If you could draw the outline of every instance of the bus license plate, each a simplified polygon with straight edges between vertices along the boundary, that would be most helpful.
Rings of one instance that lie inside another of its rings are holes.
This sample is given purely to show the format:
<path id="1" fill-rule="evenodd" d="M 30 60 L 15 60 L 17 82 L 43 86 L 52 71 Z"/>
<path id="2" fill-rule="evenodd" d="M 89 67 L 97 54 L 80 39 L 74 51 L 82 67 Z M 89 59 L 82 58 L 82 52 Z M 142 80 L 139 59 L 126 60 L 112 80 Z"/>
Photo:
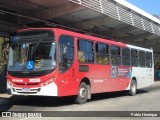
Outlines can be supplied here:
<path id="1" fill-rule="evenodd" d="M 22 88 L 22 92 L 30 92 L 30 89 L 28 88 Z"/>

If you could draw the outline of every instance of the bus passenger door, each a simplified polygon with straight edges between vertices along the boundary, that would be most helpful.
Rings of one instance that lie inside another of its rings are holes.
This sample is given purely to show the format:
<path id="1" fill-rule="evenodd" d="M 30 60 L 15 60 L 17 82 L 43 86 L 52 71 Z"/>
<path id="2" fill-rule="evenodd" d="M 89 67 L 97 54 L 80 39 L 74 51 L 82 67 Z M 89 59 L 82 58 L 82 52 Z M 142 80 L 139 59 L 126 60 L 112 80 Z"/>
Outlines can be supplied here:
<path id="1" fill-rule="evenodd" d="M 61 36 L 60 36 L 58 45 L 59 49 L 58 53 L 59 59 L 59 73 L 60 71 L 59 80 L 59 86 L 60 96 L 65 96 L 73 94 L 70 92 L 72 92 L 71 88 L 71 84 L 74 78 L 73 79 L 75 73 L 73 72 L 75 72 L 73 63 L 74 61 L 74 38 L 69 36 L 63 36 L 65 35 Z"/>

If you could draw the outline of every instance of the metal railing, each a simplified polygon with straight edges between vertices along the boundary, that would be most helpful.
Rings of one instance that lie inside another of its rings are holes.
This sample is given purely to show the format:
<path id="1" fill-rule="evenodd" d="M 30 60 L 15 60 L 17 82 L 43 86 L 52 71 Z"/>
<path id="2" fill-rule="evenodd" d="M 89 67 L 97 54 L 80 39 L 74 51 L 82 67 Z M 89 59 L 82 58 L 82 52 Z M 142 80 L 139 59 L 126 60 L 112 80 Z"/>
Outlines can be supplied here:
<path id="1" fill-rule="evenodd" d="M 128 10 L 128 8 L 124 6 L 117 5 L 115 1 L 113 0 L 70 0 L 70 1 L 81 5 L 93 10 L 101 13 L 111 17 L 115 19 L 117 19 L 123 22 L 136 27 L 140 29 L 144 30 L 157 35 L 160 36 L 160 24 L 150 19 L 149 19 L 142 15 L 139 15 L 139 13 L 136 13 L 130 10 Z"/>

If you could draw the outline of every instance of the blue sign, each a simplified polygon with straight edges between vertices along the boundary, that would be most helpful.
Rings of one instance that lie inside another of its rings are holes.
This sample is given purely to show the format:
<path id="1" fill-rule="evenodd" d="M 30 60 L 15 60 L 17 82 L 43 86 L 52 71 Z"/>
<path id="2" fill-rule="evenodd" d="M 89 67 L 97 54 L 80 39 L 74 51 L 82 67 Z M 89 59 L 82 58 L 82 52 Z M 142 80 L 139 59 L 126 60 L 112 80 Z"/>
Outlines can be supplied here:
<path id="1" fill-rule="evenodd" d="M 24 44 L 23 43 L 22 48 L 26 48 L 26 44 Z"/>
<path id="2" fill-rule="evenodd" d="M 27 66 L 27 70 L 33 70 L 34 68 L 34 61 L 28 61 L 27 64 L 26 68 Z"/>

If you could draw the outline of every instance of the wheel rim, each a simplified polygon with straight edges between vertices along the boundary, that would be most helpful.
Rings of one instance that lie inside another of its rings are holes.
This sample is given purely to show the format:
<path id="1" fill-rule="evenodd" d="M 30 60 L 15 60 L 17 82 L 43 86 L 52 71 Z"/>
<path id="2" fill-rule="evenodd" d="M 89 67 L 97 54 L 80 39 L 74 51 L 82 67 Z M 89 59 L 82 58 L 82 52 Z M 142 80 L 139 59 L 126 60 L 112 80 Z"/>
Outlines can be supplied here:
<path id="1" fill-rule="evenodd" d="M 87 92 L 85 88 L 81 87 L 83 88 L 80 88 L 79 95 L 82 99 L 86 97 Z"/>
<path id="2" fill-rule="evenodd" d="M 136 85 L 134 83 L 131 88 L 133 93 L 136 93 Z"/>

